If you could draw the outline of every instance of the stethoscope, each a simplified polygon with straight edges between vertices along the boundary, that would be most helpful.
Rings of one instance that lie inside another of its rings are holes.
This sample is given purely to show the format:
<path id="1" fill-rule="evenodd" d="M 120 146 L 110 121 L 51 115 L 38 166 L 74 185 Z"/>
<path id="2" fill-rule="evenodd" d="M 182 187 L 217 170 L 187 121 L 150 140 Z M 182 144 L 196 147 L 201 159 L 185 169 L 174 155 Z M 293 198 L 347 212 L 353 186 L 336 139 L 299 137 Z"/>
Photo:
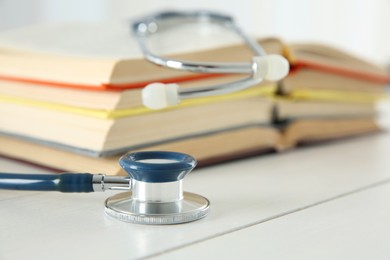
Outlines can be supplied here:
<path id="1" fill-rule="evenodd" d="M 147 151 L 143 152 L 129 153 L 120 158 L 119 163 L 129 176 L 109 176 L 101 174 L 79 173 L 45 174 L 28 174 L 0 173 L 0 189 L 43 191 L 78 192 L 99 192 L 109 190 L 126 190 L 126 191 L 110 197 L 105 202 L 105 212 L 110 216 L 122 221 L 141 224 L 176 224 L 194 221 L 208 215 L 210 203 L 206 198 L 196 194 L 183 191 L 183 178 L 196 167 L 196 160 L 187 154 L 165 151 Z"/>
<path id="2" fill-rule="evenodd" d="M 245 35 L 235 24 L 231 17 L 215 13 L 200 11 L 202 12 L 165 12 L 152 16 L 148 16 L 133 23 L 132 30 L 144 54 L 146 59 L 158 65 L 174 69 L 183 70 L 200 73 L 237 74 L 250 74 L 247 78 L 229 83 L 199 88 L 182 89 L 176 84 L 153 83 L 145 87 L 142 92 L 144 105 L 153 109 L 159 109 L 177 104 L 183 99 L 223 94 L 241 90 L 260 83 L 263 79 L 272 80 L 279 80 L 288 74 L 289 65 L 286 59 L 279 55 L 266 55 L 265 51 L 253 40 Z M 196 160 L 189 155 L 181 153 L 164 151 L 147 151 L 127 154 L 120 158 L 119 163 L 129 176 L 109 176 L 101 174 L 78 173 L 48 174 L 28 174 L 0 173 L 0 189 L 47 191 L 74 192 L 92 192 L 110 190 L 126 190 L 126 191 L 110 197 L 105 202 L 105 212 L 110 216 L 122 221 L 141 224 L 175 224 L 189 222 L 203 218 L 209 213 L 210 201 L 203 196 L 183 191 L 183 178 L 196 167 Z M 197 21 L 215 23 L 236 32 L 255 53 L 251 63 L 246 63 L 188 62 L 160 57 L 152 53 L 148 48 L 146 43 L 148 36 L 175 24 L 185 22 L 195 22 Z"/>

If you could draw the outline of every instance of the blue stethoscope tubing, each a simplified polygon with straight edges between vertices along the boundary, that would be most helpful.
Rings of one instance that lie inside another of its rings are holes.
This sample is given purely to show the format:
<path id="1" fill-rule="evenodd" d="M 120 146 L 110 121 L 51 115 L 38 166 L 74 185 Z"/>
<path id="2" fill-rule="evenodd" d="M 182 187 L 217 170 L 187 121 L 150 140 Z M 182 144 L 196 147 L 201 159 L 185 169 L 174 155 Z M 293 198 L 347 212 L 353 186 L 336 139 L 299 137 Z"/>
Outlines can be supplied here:
<path id="1" fill-rule="evenodd" d="M 179 181 L 196 166 L 196 161 L 192 156 L 182 153 L 166 151 L 143 151 L 145 152 L 128 153 L 120 158 L 119 163 L 129 176 L 106 176 L 101 174 L 79 173 L 45 174 L 0 173 L 0 189 L 17 190 L 47 191 L 72 192 L 76 192 L 85 193 L 97 191 L 103 191 L 107 189 L 122 190 L 130 187 L 132 180 L 149 183 L 162 183 Z"/>
<path id="2" fill-rule="evenodd" d="M 92 192 L 94 191 L 92 183 L 93 174 L 85 173 L 74 173 L 52 174 L 30 174 L 8 173 L 0 173 L 0 189 L 15 190 L 47 191 L 72 192 Z"/>

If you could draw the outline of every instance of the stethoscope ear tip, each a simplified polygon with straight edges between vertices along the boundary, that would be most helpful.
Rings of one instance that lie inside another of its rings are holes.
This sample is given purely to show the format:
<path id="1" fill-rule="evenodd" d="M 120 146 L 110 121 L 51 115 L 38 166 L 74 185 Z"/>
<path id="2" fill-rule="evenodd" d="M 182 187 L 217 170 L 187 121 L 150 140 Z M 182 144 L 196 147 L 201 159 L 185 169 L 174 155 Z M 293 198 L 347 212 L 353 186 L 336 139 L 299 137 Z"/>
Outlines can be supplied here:
<path id="1" fill-rule="evenodd" d="M 282 79 L 288 75 L 289 69 L 289 63 L 287 59 L 280 55 L 274 54 L 262 56 L 257 56 L 253 57 L 253 62 L 255 65 L 255 77 L 262 78 L 271 81 L 277 81 Z"/>
<path id="2" fill-rule="evenodd" d="M 172 84 L 156 83 L 151 83 L 142 89 L 142 100 L 145 107 L 152 109 L 161 109 L 178 104 L 180 100 L 179 97 L 179 88 L 178 84 L 170 83 Z"/>

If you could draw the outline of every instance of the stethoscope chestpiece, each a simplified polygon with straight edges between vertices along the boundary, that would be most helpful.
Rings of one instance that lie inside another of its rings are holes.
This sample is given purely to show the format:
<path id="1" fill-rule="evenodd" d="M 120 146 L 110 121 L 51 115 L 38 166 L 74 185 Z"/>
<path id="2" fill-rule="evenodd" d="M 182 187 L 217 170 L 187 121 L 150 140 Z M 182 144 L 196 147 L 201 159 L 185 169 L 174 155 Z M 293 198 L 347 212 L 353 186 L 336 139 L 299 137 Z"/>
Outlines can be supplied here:
<path id="1" fill-rule="evenodd" d="M 153 151 L 149 152 L 144 152 L 130 153 L 123 156 L 119 162 L 121 166 L 131 177 L 131 191 L 118 194 L 108 198 L 105 202 L 105 210 L 108 215 L 122 221 L 141 224 L 153 224 L 157 225 L 186 223 L 197 220 L 206 216 L 209 211 L 210 202 L 202 196 L 187 192 L 183 192 L 183 186 L 182 182 L 184 177 L 193 170 L 196 165 L 196 160 L 192 157 L 183 153 L 160 151 Z"/>

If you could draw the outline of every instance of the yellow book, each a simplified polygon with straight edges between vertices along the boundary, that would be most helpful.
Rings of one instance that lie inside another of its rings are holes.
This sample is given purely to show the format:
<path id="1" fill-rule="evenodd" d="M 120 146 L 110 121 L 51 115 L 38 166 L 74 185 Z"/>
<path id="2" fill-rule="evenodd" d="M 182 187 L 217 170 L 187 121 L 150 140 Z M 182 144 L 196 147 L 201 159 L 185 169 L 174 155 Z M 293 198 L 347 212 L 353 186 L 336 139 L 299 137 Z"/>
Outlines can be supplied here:
<path id="1" fill-rule="evenodd" d="M 105 109 L 93 109 L 66 105 L 58 103 L 42 101 L 14 96 L 0 94 L 0 102 L 16 104 L 23 106 L 28 106 L 70 113 L 87 116 L 108 119 L 114 119 L 151 113 L 155 113 L 158 111 L 149 109 L 143 106 L 121 109 L 103 110 Z M 264 85 L 250 88 L 239 92 L 217 96 L 199 98 L 183 100 L 180 104 L 166 108 L 161 112 L 195 106 L 199 106 L 226 101 L 229 101 L 254 97 L 271 97 L 275 94 L 276 85 Z"/>
<path id="2" fill-rule="evenodd" d="M 273 101 L 266 96 L 275 87 L 257 87 L 234 93 L 225 95 L 187 100 L 175 107 L 156 112 L 143 107 L 113 111 L 95 110 L 67 106 L 53 103 L 30 100 L 7 96 L 0 96 L 0 132 L 17 136 L 25 137 L 52 145 L 97 156 L 111 154 L 126 150 L 130 147 L 137 147 L 169 140 L 177 139 L 249 125 L 269 125 L 272 120 Z"/>

